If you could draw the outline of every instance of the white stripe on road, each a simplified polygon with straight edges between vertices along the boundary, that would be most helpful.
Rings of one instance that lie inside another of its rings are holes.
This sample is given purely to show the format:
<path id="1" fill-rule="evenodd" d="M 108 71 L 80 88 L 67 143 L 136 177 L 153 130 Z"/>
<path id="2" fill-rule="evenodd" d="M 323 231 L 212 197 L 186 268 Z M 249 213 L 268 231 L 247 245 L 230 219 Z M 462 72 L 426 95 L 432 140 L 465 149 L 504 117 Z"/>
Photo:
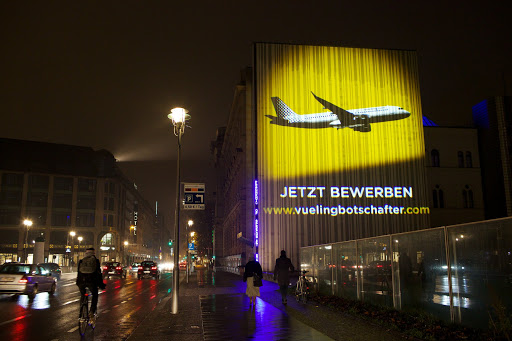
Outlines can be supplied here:
<path id="1" fill-rule="evenodd" d="M 121 304 L 128 302 L 125 300 L 126 301 L 122 301 Z"/>
<path id="2" fill-rule="evenodd" d="M 119 307 L 119 304 L 114 306 L 111 308 L 115 308 Z"/>
<path id="3" fill-rule="evenodd" d="M 132 297 L 131 297 L 129 298 L 128 299 L 128 300 L 132 300 Z"/>
<path id="4" fill-rule="evenodd" d="M 20 320 L 29 316 L 31 316 L 31 314 L 26 314 L 28 315 L 21 316 L 11 320 L 5 321 L 1 323 L 0 322 L 0 326 L 13 322 Z"/>
<path id="5" fill-rule="evenodd" d="M 75 283 L 68 283 L 70 284 L 65 284 L 59 286 L 64 287 L 68 286 L 77 285 Z"/>
<path id="6" fill-rule="evenodd" d="M 79 327 L 77 326 L 73 328 L 68 331 L 68 333 L 71 333 L 76 331 Z"/>
<path id="7" fill-rule="evenodd" d="M 80 298 L 66 302 L 62 304 L 63 306 L 71 303 L 76 302 L 80 300 Z"/>

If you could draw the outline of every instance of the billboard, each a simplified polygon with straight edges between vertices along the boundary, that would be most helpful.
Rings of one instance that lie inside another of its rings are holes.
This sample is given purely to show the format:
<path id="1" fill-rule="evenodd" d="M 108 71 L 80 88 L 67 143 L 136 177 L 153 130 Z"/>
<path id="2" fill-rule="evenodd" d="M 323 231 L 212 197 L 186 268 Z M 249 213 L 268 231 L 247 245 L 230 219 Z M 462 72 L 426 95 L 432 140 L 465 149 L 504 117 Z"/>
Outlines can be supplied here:
<path id="1" fill-rule="evenodd" d="M 268 257 L 267 262 L 272 263 L 282 248 L 298 256 L 299 246 L 314 245 L 419 229 L 429 226 L 424 161 L 424 146 L 421 105 L 416 52 L 407 51 L 257 43 L 254 52 L 256 150 L 257 158 L 256 167 L 257 203 L 255 231 L 260 257 Z"/>

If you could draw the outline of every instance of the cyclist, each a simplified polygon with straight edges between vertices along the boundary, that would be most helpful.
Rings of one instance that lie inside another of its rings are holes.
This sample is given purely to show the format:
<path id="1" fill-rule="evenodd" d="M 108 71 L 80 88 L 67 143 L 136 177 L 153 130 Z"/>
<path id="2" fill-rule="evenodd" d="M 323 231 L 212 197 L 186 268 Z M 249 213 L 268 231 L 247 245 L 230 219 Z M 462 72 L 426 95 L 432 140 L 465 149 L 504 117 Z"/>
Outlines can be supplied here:
<path id="1" fill-rule="evenodd" d="M 286 251 L 282 249 L 280 257 L 276 259 L 276 262 L 274 270 L 274 280 L 278 280 L 281 295 L 283 304 L 287 304 L 287 291 L 290 280 L 289 275 L 290 275 L 290 271 L 293 272 L 294 268 L 290 259 L 286 257 Z"/>
<path id="2" fill-rule="evenodd" d="M 95 256 L 95 248 L 88 248 L 85 253 L 85 256 L 78 262 L 76 285 L 79 287 L 82 299 L 84 299 L 86 292 L 86 288 L 88 287 L 93 297 L 92 298 L 91 306 L 89 315 L 91 316 L 90 320 L 92 324 L 95 322 L 98 298 L 98 288 L 105 289 L 106 286 L 102 278 L 101 269 L 99 260 Z"/>

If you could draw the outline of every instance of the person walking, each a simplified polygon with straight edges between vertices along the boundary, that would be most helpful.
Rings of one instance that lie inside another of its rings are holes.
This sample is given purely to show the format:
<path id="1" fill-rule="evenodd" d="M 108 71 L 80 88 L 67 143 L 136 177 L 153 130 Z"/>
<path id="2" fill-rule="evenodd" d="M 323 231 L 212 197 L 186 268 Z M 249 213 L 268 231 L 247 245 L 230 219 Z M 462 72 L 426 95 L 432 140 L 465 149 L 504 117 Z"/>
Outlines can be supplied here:
<path id="1" fill-rule="evenodd" d="M 87 286 L 91 292 L 92 296 L 91 308 L 90 309 L 91 322 L 94 323 L 96 316 L 98 297 L 98 288 L 105 289 L 106 286 L 102 278 L 101 269 L 99 260 L 95 256 L 95 248 L 88 248 L 85 253 L 85 256 L 78 262 L 76 284 L 80 290 L 82 300 L 86 293 Z"/>
<path id="2" fill-rule="evenodd" d="M 260 288 L 254 285 L 254 276 L 258 276 L 261 281 L 262 277 L 262 268 L 259 262 L 256 261 L 253 254 L 248 257 L 249 260 L 246 265 L 243 277 L 243 281 L 247 283 L 246 291 L 246 295 L 250 298 L 250 306 L 255 306 L 256 301 L 256 297 L 260 296 Z"/>
<path id="3" fill-rule="evenodd" d="M 287 292 L 290 280 L 290 271 L 293 272 L 294 268 L 292 263 L 290 259 L 286 255 L 286 251 L 282 249 L 280 257 L 276 259 L 276 262 L 274 270 L 274 281 L 276 278 L 278 282 L 283 304 L 287 304 Z"/>

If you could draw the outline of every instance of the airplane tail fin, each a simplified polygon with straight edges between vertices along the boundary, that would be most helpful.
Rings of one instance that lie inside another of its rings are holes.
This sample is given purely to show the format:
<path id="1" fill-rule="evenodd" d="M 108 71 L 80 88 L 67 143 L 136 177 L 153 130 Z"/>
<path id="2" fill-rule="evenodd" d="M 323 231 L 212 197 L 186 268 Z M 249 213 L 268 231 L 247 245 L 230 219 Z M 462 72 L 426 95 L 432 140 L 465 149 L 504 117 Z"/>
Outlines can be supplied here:
<path id="1" fill-rule="evenodd" d="M 275 109 L 277 116 L 281 119 L 283 119 L 289 122 L 293 122 L 299 115 L 297 114 L 290 108 L 278 97 L 272 97 L 271 99 Z"/>

